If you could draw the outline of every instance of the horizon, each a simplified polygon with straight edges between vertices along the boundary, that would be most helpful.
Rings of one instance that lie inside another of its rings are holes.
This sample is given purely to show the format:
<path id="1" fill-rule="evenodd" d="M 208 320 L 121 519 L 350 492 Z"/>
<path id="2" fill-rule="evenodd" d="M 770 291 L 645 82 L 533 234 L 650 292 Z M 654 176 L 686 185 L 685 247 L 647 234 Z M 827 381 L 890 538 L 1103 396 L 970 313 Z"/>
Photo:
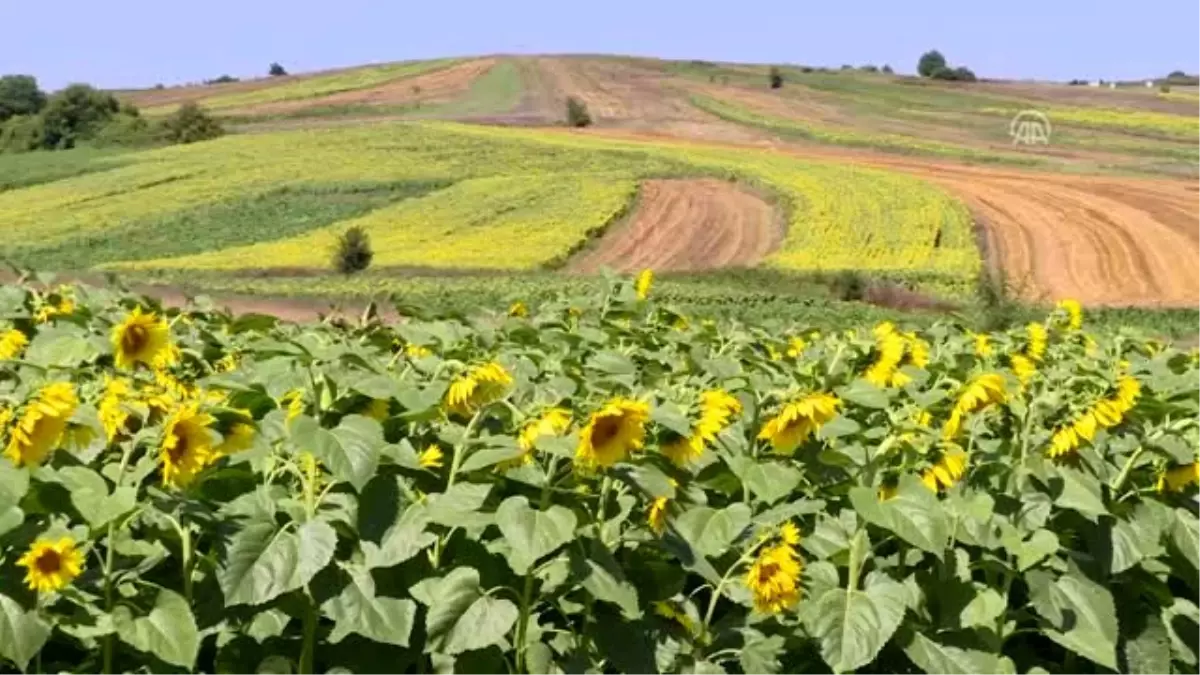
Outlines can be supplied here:
<path id="1" fill-rule="evenodd" d="M 310 3 L 209 1 L 202 15 L 184 17 L 147 0 L 136 0 L 101 6 L 73 0 L 60 9 L 74 20 L 56 27 L 53 42 L 32 31 L 17 33 L 0 55 L 0 74 L 30 74 L 48 91 L 77 81 L 110 90 L 199 83 L 225 74 L 245 79 L 264 75 L 270 62 L 280 62 L 291 74 L 389 62 L 488 55 L 583 54 L 762 64 L 795 64 L 838 69 L 843 65 L 889 65 L 899 74 L 911 74 L 921 53 L 938 48 L 953 66 L 966 65 L 982 78 L 1063 82 L 1072 79 L 1123 81 L 1163 77 L 1177 69 L 1194 75 L 1198 70 L 1200 3 L 1150 0 L 1133 13 L 1115 1 L 1066 0 L 1050 5 L 1021 0 L 998 7 L 965 7 L 947 0 L 929 0 L 916 18 L 911 6 L 872 0 L 853 8 L 827 6 L 800 8 L 777 1 L 751 0 L 740 3 L 738 13 L 717 14 L 677 2 L 643 3 L 613 0 L 601 10 L 587 7 L 564 13 L 564 5 L 543 0 L 492 4 L 398 7 L 358 0 L 346 0 L 330 11 Z M 36 25 L 42 15 L 31 4 L 6 8 L 11 25 Z M 63 52 L 62 44 L 75 45 L 73 53 Z"/>

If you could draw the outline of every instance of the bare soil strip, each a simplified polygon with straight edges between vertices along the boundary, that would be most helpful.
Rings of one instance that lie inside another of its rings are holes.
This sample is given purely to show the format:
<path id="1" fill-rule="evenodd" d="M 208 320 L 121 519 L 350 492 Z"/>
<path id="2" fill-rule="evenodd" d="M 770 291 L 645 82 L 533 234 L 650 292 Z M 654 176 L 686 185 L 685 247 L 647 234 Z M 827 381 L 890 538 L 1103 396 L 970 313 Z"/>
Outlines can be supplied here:
<path id="1" fill-rule="evenodd" d="M 592 249 L 585 251 L 575 258 L 567 268 L 572 272 L 593 273 L 605 267 L 624 273 L 649 268 L 656 270 L 689 271 L 756 264 L 781 244 L 783 230 L 774 209 L 759 197 L 730 183 L 714 179 L 681 180 L 677 179 L 646 180 L 642 185 L 638 206 L 629 221 L 608 231 Z"/>

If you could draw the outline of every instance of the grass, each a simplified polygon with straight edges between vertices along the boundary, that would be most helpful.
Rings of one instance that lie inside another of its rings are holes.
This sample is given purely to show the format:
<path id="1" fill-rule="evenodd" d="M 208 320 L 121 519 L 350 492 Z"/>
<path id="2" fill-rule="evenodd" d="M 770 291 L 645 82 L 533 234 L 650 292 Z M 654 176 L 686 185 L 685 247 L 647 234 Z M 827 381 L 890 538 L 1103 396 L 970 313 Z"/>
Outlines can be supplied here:
<path id="1" fill-rule="evenodd" d="M 0 154 L 0 192 L 33 186 L 118 167 L 125 163 L 124 151 L 88 148 L 78 148 L 67 151 L 39 151 L 23 153 Z"/>
<path id="2" fill-rule="evenodd" d="M 444 103 L 420 106 L 411 110 L 415 117 L 437 117 L 450 118 L 492 115 L 501 115 L 509 112 L 518 106 L 525 87 L 519 67 L 511 61 L 501 61 L 473 81 L 468 89 L 462 96 Z"/>
<path id="3" fill-rule="evenodd" d="M 158 218 L 135 221 L 103 232 L 58 241 L 49 246 L 18 249 L 13 261 L 41 270 L 82 269 L 107 263 L 198 254 L 216 248 L 250 244 L 293 236 L 365 214 L 401 200 L 420 196 L 447 186 L 445 181 L 408 181 L 393 183 L 336 184 L 317 183 L 288 185 L 262 193 L 203 205 Z"/>

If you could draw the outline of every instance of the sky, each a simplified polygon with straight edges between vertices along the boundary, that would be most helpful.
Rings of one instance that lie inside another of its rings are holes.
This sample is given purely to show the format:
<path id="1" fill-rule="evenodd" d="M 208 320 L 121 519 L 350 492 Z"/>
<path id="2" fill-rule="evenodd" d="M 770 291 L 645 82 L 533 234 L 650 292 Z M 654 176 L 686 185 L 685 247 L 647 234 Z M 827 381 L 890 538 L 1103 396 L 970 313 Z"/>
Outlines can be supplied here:
<path id="1" fill-rule="evenodd" d="M 0 44 L 0 73 L 34 74 L 44 89 L 53 90 L 75 81 L 107 88 L 144 87 L 202 81 L 223 74 L 247 77 L 264 75 L 270 62 L 279 61 L 290 73 L 397 60 L 504 53 L 611 53 L 669 58 L 824 66 L 889 64 L 899 73 L 912 73 L 922 51 L 937 48 L 953 66 L 966 65 L 982 77 L 1025 79 L 1133 79 L 1200 70 L 1200 4 L 1195 0 L 1017 0 L 819 1 L 791 0 L 679 1 L 669 0 L 509 0 L 504 2 L 468 0 L 336 0 L 204 0 L 197 2 L 59 0 L 48 18 L 49 5 L 23 0 L 0 0 L 0 14 L 8 27 Z"/>

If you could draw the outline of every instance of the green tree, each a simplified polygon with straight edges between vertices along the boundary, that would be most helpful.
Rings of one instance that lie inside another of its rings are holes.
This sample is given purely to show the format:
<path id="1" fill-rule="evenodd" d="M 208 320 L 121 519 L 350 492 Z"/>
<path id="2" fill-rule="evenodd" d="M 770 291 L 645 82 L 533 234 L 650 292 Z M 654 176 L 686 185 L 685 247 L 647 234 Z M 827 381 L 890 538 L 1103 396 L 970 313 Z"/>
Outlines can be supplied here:
<path id="1" fill-rule="evenodd" d="M 0 123 L 0 152 L 25 152 L 35 150 L 44 146 L 44 129 L 43 120 L 40 115 L 20 115 L 9 118 L 6 122 Z"/>
<path id="2" fill-rule="evenodd" d="M 46 103 L 46 95 L 38 87 L 36 79 L 29 75 L 5 75 L 0 78 L 0 123 L 16 115 L 32 115 L 40 112 Z"/>
<path id="3" fill-rule="evenodd" d="M 350 227 L 341 234 L 336 241 L 333 256 L 333 266 L 340 272 L 348 275 L 368 268 L 373 258 L 373 253 L 367 233 L 362 227 L 357 225 Z"/>
<path id="4" fill-rule="evenodd" d="M 782 73 L 778 67 L 772 66 L 769 72 L 769 81 L 771 89 L 778 89 L 782 87 L 783 83 L 783 77 Z"/>
<path id="5" fill-rule="evenodd" d="M 938 50 L 932 50 L 925 53 L 920 57 L 917 68 L 918 74 L 924 77 L 932 77 L 934 72 L 941 68 L 946 68 L 947 63 L 945 58 Z"/>
<path id="6" fill-rule="evenodd" d="M 41 114 L 44 122 L 44 148 L 72 148 L 78 141 L 87 139 L 114 116 L 121 108 L 119 101 L 109 93 L 98 90 L 86 84 L 73 84 L 50 96 Z"/>
<path id="7" fill-rule="evenodd" d="M 566 104 L 567 108 L 566 112 L 568 125 L 574 127 L 585 127 L 591 124 L 592 120 L 585 104 L 579 99 L 575 97 L 568 97 Z"/>
<path id="8" fill-rule="evenodd" d="M 272 62 L 269 67 L 269 76 L 283 76 L 288 74 L 282 65 L 276 62 Z"/>
<path id="9" fill-rule="evenodd" d="M 224 134 L 224 130 L 219 121 L 210 115 L 195 102 L 187 102 L 182 105 L 174 112 L 163 120 L 161 124 L 163 138 L 172 143 L 189 143 L 216 138 Z"/>

